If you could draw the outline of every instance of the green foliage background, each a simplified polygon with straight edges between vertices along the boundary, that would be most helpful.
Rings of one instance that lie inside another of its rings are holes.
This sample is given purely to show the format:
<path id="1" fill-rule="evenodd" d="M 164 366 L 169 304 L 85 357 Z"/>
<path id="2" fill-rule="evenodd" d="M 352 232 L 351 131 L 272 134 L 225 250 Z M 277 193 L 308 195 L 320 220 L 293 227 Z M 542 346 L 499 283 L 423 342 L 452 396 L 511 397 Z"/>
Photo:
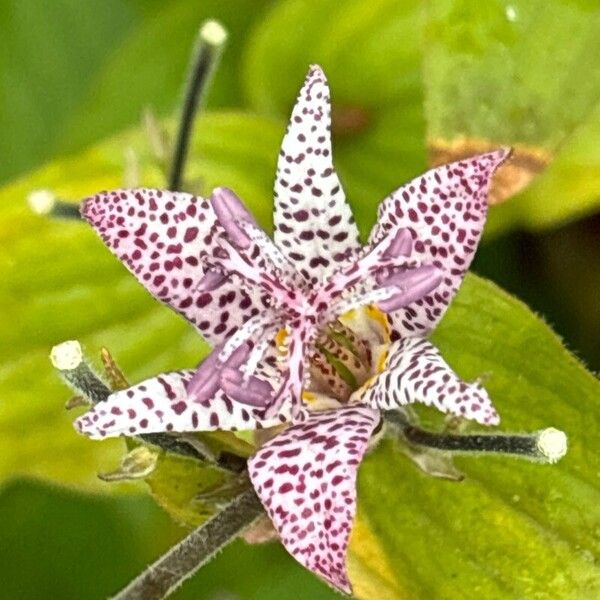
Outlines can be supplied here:
<path id="1" fill-rule="evenodd" d="M 478 138 L 498 144 L 528 143 L 553 157 L 550 167 L 521 194 L 493 210 L 487 236 L 474 267 L 540 312 L 593 369 L 600 365 L 598 204 L 600 200 L 600 78 L 597 61 L 600 39 L 600 7 L 595 0 L 491 0 L 371 0 L 191 1 L 126 0 L 86 3 L 69 0 L 0 0 L 0 183 L 0 312 L 0 478 L 0 598 L 102 598 L 108 596 L 185 532 L 135 486 L 117 486 L 122 495 L 89 495 L 107 490 L 94 473 L 114 468 L 123 449 L 120 443 L 96 445 L 72 434 L 60 400 L 68 395 L 49 368 L 47 351 L 66 337 L 81 337 L 92 351 L 108 344 L 133 379 L 197 360 L 204 348 L 182 322 L 152 302 L 79 223 L 50 223 L 29 213 L 24 201 L 29 190 L 48 186 L 70 199 L 121 183 L 125 148 L 134 148 L 140 158 L 143 183 L 160 186 L 161 177 L 137 125 L 146 106 L 169 118 L 176 109 L 189 52 L 198 24 L 207 17 L 219 18 L 230 30 L 230 40 L 207 104 L 212 113 L 200 123 L 189 176 L 206 187 L 226 183 L 248 199 L 265 225 L 270 223 L 269 191 L 279 142 L 291 104 L 309 63 L 318 62 L 326 69 L 338 109 L 359 108 L 367 126 L 355 131 L 339 131 L 334 140 L 335 160 L 364 234 L 374 220 L 376 204 L 386 193 L 427 168 L 427 139 Z M 455 486 L 423 477 L 387 443 L 370 459 L 361 477 L 361 515 L 376 538 L 392 575 L 368 568 L 377 562 L 362 554 L 362 577 L 375 583 L 382 598 L 589 598 L 599 589 L 600 514 L 597 457 L 598 385 L 562 348 L 545 326 L 517 302 L 473 276 L 435 337 L 447 358 L 466 378 L 494 372 L 489 385 L 509 429 L 560 426 L 571 434 L 572 452 L 558 469 L 500 461 L 461 461 L 469 481 Z M 237 541 L 177 595 L 182 598 L 297 598 L 332 598 L 336 595 L 296 565 L 277 545 L 249 548 Z M 74 485 L 88 492 L 55 487 L 43 479 Z"/>

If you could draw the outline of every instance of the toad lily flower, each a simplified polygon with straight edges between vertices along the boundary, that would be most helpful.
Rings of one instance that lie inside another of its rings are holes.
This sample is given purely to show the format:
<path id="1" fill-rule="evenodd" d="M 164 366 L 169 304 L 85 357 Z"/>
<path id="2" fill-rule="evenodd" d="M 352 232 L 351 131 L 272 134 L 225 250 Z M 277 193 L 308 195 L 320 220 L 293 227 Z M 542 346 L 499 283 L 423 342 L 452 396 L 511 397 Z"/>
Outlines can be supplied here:
<path id="1" fill-rule="evenodd" d="M 274 239 L 268 237 L 232 190 L 217 188 L 209 200 L 184 193 L 139 189 L 101 193 L 85 201 L 82 212 L 110 248 L 150 292 L 186 318 L 215 348 L 197 369 L 166 373 L 114 394 L 77 420 L 78 430 L 92 438 L 168 431 L 244 430 L 284 426 L 249 459 L 249 476 L 288 551 L 301 563 L 344 593 L 351 590 L 346 571 L 346 550 L 355 512 L 357 468 L 380 421 L 380 411 L 420 402 L 485 425 L 498 424 L 498 416 L 481 385 L 461 382 L 426 338 L 444 314 L 472 261 L 484 224 L 491 177 L 510 152 L 502 149 L 431 170 L 393 193 L 380 205 L 377 222 L 364 248 L 331 158 L 329 88 L 320 68 L 312 66 L 295 106 L 279 157 L 275 186 Z"/>

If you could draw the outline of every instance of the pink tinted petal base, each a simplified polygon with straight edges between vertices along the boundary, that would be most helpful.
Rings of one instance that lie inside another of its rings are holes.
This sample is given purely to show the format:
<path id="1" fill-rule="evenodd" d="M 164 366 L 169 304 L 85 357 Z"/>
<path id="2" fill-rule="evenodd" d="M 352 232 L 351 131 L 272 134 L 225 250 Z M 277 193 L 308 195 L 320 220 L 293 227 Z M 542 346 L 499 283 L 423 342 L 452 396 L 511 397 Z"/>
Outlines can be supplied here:
<path id="1" fill-rule="evenodd" d="M 431 293 L 407 307 L 398 309 L 390 318 L 394 338 L 409 336 L 424 336 L 436 326 L 456 293 L 473 258 L 479 242 L 486 218 L 488 194 L 492 177 L 495 171 L 510 155 L 510 150 L 502 149 L 433 169 L 400 188 L 383 201 L 378 210 L 378 221 L 371 233 L 369 243 L 375 244 L 399 229 L 408 229 L 413 235 L 413 247 L 411 257 L 420 264 L 429 264 L 439 268 L 445 274 L 440 285 Z"/>
<path id="2" fill-rule="evenodd" d="M 122 391 L 115 392 L 104 402 L 98 404 L 75 421 L 75 427 L 81 433 L 93 439 L 100 439 L 122 435 L 136 435 L 142 433 L 226 430 L 248 430 L 274 426 L 291 419 L 285 415 L 285 406 L 276 418 L 266 419 L 262 416 L 264 411 L 234 401 L 226 396 L 222 391 L 218 391 L 209 404 L 194 402 L 188 395 L 186 389 L 195 371 L 190 370 L 162 374 Z"/>
<path id="3" fill-rule="evenodd" d="M 228 337 L 236 328 L 260 309 L 264 309 L 259 292 L 246 289 L 228 281 L 226 275 L 208 269 L 200 259 L 202 252 L 211 252 L 218 246 L 219 236 L 215 231 L 216 215 L 206 200 L 189 194 L 141 188 L 100 193 L 84 201 L 81 211 L 83 216 L 94 228 L 109 248 L 128 268 L 150 293 L 189 320 L 210 343 L 218 344 Z"/>
<path id="4" fill-rule="evenodd" d="M 293 425 L 265 444 L 249 461 L 249 474 L 255 489 L 273 522 L 285 547 L 296 560 L 344 593 L 351 594 L 351 586 L 347 575 L 346 560 L 348 542 L 356 511 L 356 475 L 374 429 L 379 424 L 379 412 L 365 407 L 348 407 L 340 409 L 311 414 L 304 423 Z"/>
<path id="5" fill-rule="evenodd" d="M 350 403 L 364 405 L 383 410 L 390 410 L 416 402 L 432 406 L 443 412 L 449 413 L 472 420 L 485 425 L 498 425 L 499 417 L 486 392 L 478 383 L 469 384 L 461 381 L 445 362 L 436 348 L 425 339 L 405 338 L 393 343 L 389 350 L 384 370 L 367 386 L 356 391 L 350 398 Z"/>
<path id="6" fill-rule="evenodd" d="M 274 193 L 275 199 L 274 222 L 275 228 L 274 239 L 276 244 L 296 266 L 299 272 L 313 284 L 323 280 L 336 267 L 350 257 L 360 248 L 358 232 L 354 219 L 332 162 L 330 103 L 329 88 L 324 74 L 319 66 L 311 66 L 293 110 L 286 134 L 283 140 L 278 162 Z"/>

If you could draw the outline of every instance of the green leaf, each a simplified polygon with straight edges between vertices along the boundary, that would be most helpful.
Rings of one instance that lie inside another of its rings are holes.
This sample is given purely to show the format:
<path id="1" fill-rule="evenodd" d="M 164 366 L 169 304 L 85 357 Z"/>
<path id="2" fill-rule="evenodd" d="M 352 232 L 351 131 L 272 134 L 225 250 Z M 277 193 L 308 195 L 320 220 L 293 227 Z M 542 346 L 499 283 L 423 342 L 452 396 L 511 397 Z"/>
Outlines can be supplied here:
<path id="1" fill-rule="evenodd" d="M 600 12 L 596 3 L 567 0 L 493 0 L 483 3 L 474 3 L 467 0 L 434 0 L 428 4 L 425 34 L 424 76 L 426 96 L 427 136 L 431 162 L 441 164 L 500 145 L 515 146 L 513 160 L 498 172 L 492 200 L 499 202 L 521 190 L 551 162 L 568 137 L 591 118 L 600 101 L 600 68 L 595 58 L 600 50 Z M 516 217 L 525 213 L 527 217 L 510 221 L 511 211 L 502 212 L 505 226 L 516 223 L 541 227 L 574 217 L 589 209 L 585 201 L 553 190 L 553 206 L 548 207 L 548 198 L 535 193 L 528 195 L 524 207 L 519 207 L 519 199 L 514 200 Z M 571 171 L 567 174 L 558 170 L 553 171 L 567 187 L 583 183 L 582 174 Z"/>
<path id="2" fill-rule="evenodd" d="M 61 139 L 60 150 L 69 152 L 81 149 L 93 142 L 139 121 L 144 108 L 151 107 L 160 115 L 171 114 L 176 108 L 186 76 L 190 55 L 199 26 L 205 19 L 218 19 L 227 29 L 229 34 L 225 51 L 207 98 L 207 105 L 211 107 L 237 107 L 244 103 L 238 74 L 242 48 L 249 28 L 261 15 L 270 0 L 204 0 L 200 3 L 192 0 L 179 0 L 166 3 L 162 9 L 143 21 L 118 47 L 106 54 L 102 69 L 98 71 L 84 99 L 72 113 Z"/>
<path id="3" fill-rule="evenodd" d="M 0 578 L 2 582 L 2 598 L 23 600 L 38 600 L 42 598 L 56 598 L 62 600 L 104 600 L 117 592 L 187 532 L 173 524 L 149 497 L 116 497 L 84 495 L 35 482 L 19 480 L 0 489 Z M 172 596 L 174 600 L 190 600 L 228 598 L 243 600 L 279 600 L 296 597 L 299 589 L 311 600 L 340 599 L 338 595 L 297 564 L 281 546 L 269 543 L 252 547 L 238 540 L 222 552 Z"/>
<path id="4" fill-rule="evenodd" d="M 144 108 L 154 105 L 161 114 L 174 111 L 185 79 L 189 55 L 195 34 L 203 20 L 211 18 L 219 19 L 229 28 L 231 33 L 222 65 L 208 100 L 212 106 L 240 106 L 242 102 L 237 66 L 247 30 L 260 15 L 268 0 L 178 0 L 164 4 L 155 0 L 110 0 L 82 3 L 77 0 L 58 0 L 51 2 L 40 0 L 0 0 L 0 17 L 3 51 L 0 55 L 0 80 L 4 92 L 0 100 L 0 155 L 4 157 L 0 167 L 0 181 L 4 181 L 55 157 L 59 153 L 77 151 L 138 121 Z"/>
<path id="5" fill-rule="evenodd" d="M 517 153 L 510 167 L 499 173 L 496 189 L 511 196 L 531 181 L 532 176 L 551 164 L 532 186 L 513 200 L 492 210 L 487 236 L 513 227 L 547 228 L 598 210 L 598 161 L 600 73 L 595 57 L 600 49 L 600 12 L 594 2 L 495 0 L 479 4 L 462 0 L 434 0 L 423 12 L 421 3 L 412 0 L 361 2 L 286 0 L 277 4 L 255 28 L 244 55 L 243 80 L 249 102 L 257 111 L 286 118 L 310 62 L 323 65 L 332 87 L 335 161 L 363 232 L 372 225 L 377 201 L 426 167 L 426 139 L 440 142 L 435 163 L 455 159 L 454 151 L 470 155 L 501 144 L 516 145 Z M 473 142 L 464 152 L 459 147 L 465 140 Z"/>
<path id="6" fill-rule="evenodd" d="M 353 0 L 341 3 L 335 0 L 312 2 L 304 0 L 287 0 L 276 5 L 257 27 L 247 45 L 243 78 L 249 101 L 256 110 L 287 119 L 310 63 L 318 63 L 324 68 L 332 88 L 334 159 L 357 220 L 364 233 L 373 225 L 377 203 L 391 191 L 425 169 L 424 123 L 420 69 L 420 17 L 421 3 L 416 0 L 375 0 L 368 2 Z"/>
<path id="7" fill-rule="evenodd" d="M 57 0 L 51 3 L 40 0 L 1 0 L 0 5 L 0 26 L 3 50 L 0 54 L 0 69 L 3 92 L 0 102 L 0 154 L 3 158 L 0 168 L 1 181 L 49 158 L 56 138 L 71 113 L 86 93 L 89 74 L 99 69 L 108 48 L 118 44 L 142 17 L 133 1 L 113 0 L 87 4 L 83 11 L 79 0 Z"/>
<path id="8" fill-rule="evenodd" d="M 567 222 L 597 213 L 600 196 L 600 105 L 585 124 L 578 129 L 546 171 L 534 181 L 530 187 L 513 199 L 496 207 L 491 211 L 487 229 L 487 235 L 495 235 L 513 226 L 534 230 L 556 227 Z"/>
<path id="9" fill-rule="evenodd" d="M 467 478 L 460 483 L 428 478 L 396 450 L 394 441 L 386 441 L 364 461 L 359 480 L 359 507 L 391 566 L 401 593 L 396 597 L 425 598 L 591 598 L 600 594 L 600 571 L 596 558 L 600 550 L 600 491 L 595 464 L 600 445 L 598 441 L 600 383 L 562 345 L 557 336 L 525 306 L 490 283 L 470 275 L 433 337 L 446 359 L 465 378 L 487 377 L 485 383 L 503 419 L 502 429 L 510 431 L 530 431 L 552 426 L 566 430 L 571 445 L 567 456 L 556 465 L 542 465 L 503 458 L 462 458 L 456 462 Z"/>
<path id="10" fill-rule="evenodd" d="M 52 346 L 67 339 L 81 339 L 90 356 L 95 356 L 104 345 L 110 349 L 130 380 L 136 381 L 164 370 L 194 366 L 208 348 L 181 318 L 154 301 L 114 258 L 90 228 L 79 221 L 57 221 L 31 213 L 25 201 L 30 190 L 47 187 L 63 198 L 79 199 L 103 189 L 123 186 L 124 152 L 129 147 L 137 154 L 142 180 L 148 186 L 164 184 L 160 169 L 152 162 L 145 139 L 139 132 L 125 133 L 75 157 L 52 164 L 0 191 L 0 276 L 4 282 L 0 294 L 0 330 L 1 346 L 0 396 L 7 401 L 0 402 L 0 480 L 14 474 L 38 475 L 89 489 L 131 489 L 132 484 L 105 484 L 96 479 L 96 472 L 116 469 L 124 452 L 122 442 L 115 440 L 94 444 L 75 434 L 70 422 L 75 417 L 62 409 L 69 394 L 49 364 L 48 354 Z M 270 227 L 272 206 L 272 182 L 278 146 L 284 126 L 271 120 L 232 113 L 218 113 L 200 119 L 194 149 L 197 158 L 189 170 L 191 181 L 201 179 L 205 190 L 227 183 L 243 196 L 264 226 Z"/>

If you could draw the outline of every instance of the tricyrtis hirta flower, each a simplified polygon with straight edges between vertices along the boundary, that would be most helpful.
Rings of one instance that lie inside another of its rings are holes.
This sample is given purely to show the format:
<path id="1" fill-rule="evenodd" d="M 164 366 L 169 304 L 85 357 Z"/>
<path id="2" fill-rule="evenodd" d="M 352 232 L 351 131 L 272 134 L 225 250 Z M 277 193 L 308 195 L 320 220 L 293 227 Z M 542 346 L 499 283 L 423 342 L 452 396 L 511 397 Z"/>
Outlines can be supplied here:
<path id="1" fill-rule="evenodd" d="M 76 421 L 80 431 L 93 438 L 167 431 L 242 430 L 283 426 L 249 460 L 249 475 L 286 548 L 297 560 L 341 590 L 351 591 L 346 571 L 346 548 L 355 513 L 357 468 L 381 419 L 379 412 L 418 402 L 485 424 L 496 424 L 499 418 L 481 385 L 461 382 L 426 338 L 442 317 L 470 265 L 484 225 L 491 177 L 510 152 L 503 149 L 437 168 L 393 192 L 379 207 L 378 220 L 365 247 L 360 244 L 358 231 L 331 159 L 329 90 L 322 70 L 313 66 L 300 93 L 279 156 L 275 187 L 274 238 L 268 237 L 232 190 L 218 187 L 208 200 L 183 193 L 144 189 L 100 193 L 84 202 L 83 213 L 107 244 L 147 289 L 190 321 L 215 349 L 196 369 L 163 374 L 115 394 Z"/>

